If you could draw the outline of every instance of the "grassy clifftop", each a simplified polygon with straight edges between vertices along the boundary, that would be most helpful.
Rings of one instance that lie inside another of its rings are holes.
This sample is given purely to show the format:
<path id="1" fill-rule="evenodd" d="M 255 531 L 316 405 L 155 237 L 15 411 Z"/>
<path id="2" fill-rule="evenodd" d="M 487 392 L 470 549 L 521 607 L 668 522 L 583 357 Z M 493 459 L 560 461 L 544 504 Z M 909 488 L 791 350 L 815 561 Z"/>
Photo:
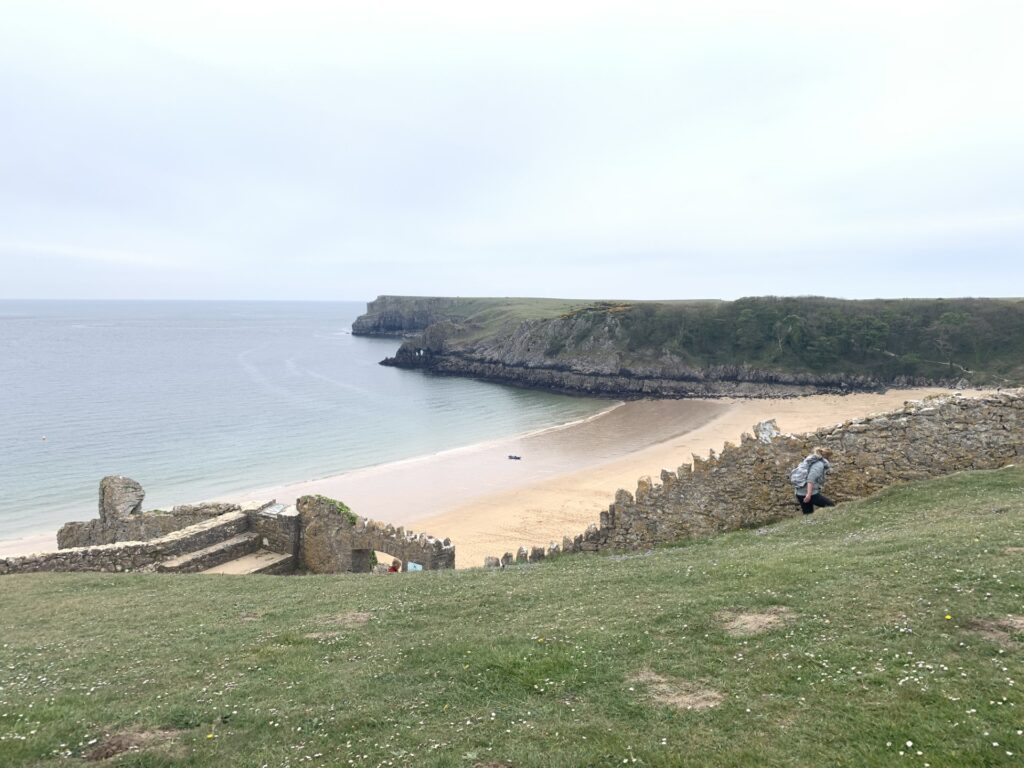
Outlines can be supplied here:
<path id="1" fill-rule="evenodd" d="M 412 311 L 422 299 L 381 297 L 365 318 L 402 318 L 403 306 L 418 319 L 403 330 L 427 330 L 423 337 L 409 341 L 396 355 L 395 364 L 545 386 L 545 377 L 523 372 L 542 370 L 577 373 L 588 377 L 582 387 L 629 390 L 628 384 L 595 381 L 594 376 L 660 379 L 654 390 L 674 394 L 673 382 L 702 381 L 805 385 L 822 389 L 867 388 L 892 385 L 965 382 L 978 385 L 1018 385 L 1024 381 L 1024 299 L 841 300 L 818 297 L 759 297 L 730 301 L 631 302 L 575 302 L 541 299 L 444 299 L 449 303 L 432 315 Z M 553 387 L 572 390 L 581 383 L 564 376 Z"/>
<path id="2" fill-rule="evenodd" d="M 576 556 L 514 569 L 369 576 L 262 578 L 72 574 L 9 576 L 0 581 L 0 765 L 65 766 L 124 750 L 117 764 L 136 766 L 318 765 L 403 766 L 712 766 L 877 765 L 1018 766 L 1024 745 L 1019 657 L 1024 644 L 1024 468 L 1007 468 L 896 488 L 869 499 L 757 531 L 744 531 L 639 556 Z"/>

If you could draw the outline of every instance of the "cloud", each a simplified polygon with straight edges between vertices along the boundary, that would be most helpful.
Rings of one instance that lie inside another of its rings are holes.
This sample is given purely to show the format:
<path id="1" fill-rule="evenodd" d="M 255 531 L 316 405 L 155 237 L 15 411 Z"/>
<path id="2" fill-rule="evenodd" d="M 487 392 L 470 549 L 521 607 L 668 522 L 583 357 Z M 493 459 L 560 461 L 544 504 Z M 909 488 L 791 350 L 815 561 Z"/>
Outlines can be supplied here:
<path id="1" fill-rule="evenodd" d="M 48 260 L 68 260 L 79 262 L 116 265 L 164 270 L 168 269 L 179 270 L 188 266 L 180 259 L 173 259 L 151 254 L 67 245 L 18 242 L 0 242 L 0 256 L 13 259 L 36 258 Z"/>
<path id="2" fill-rule="evenodd" d="M 63 283 L 62 296 L 104 282 L 81 279 L 89 267 L 132 266 L 140 293 L 223 290 L 226 298 L 292 295 L 329 298 L 343 289 L 379 293 L 429 283 L 435 293 L 492 285 L 491 293 L 578 295 L 584 285 L 593 296 L 662 291 L 641 278 L 655 272 L 685 298 L 705 264 L 728 258 L 731 290 L 750 295 L 764 285 L 760 262 L 856 250 L 867 260 L 911 263 L 975 240 L 972 262 L 985 277 L 997 262 L 1004 274 L 991 291 L 1024 277 L 1004 256 L 1022 245 L 1024 101 L 1013 99 L 1024 54 L 1015 37 L 1024 19 L 1020 2 L 802 1 L 486 3 L 448 2 L 62 2 L 35 0 L 0 7 L 0 211 L 0 258 L 63 259 L 81 269 L 34 280 L 25 266 L 3 286 L 11 295 Z M 821 276 L 851 293 L 876 291 L 877 277 L 837 271 Z M 962 278 L 952 258 L 929 278 L 960 291 Z M 204 270 L 203 285 L 166 279 L 175 270 Z"/>

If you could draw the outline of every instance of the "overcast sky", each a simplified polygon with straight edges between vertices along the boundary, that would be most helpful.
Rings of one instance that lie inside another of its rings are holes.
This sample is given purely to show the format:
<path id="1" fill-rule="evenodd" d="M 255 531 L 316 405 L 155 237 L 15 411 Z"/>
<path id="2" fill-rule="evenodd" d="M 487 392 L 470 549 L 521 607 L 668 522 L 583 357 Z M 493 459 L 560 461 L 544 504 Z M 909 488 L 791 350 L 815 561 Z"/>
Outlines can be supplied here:
<path id="1" fill-rule="evenodd" d="M 0 15 L 0 298 L 370 299 L 379 294 L 518 295 L 605 298 L 690 298 L 809 293 L 853 298 L 919 296 L 1024 296 L 1024 1 L 975 0 L 614 2 L 281 1 L 203 2 L 2 0 Z"/>

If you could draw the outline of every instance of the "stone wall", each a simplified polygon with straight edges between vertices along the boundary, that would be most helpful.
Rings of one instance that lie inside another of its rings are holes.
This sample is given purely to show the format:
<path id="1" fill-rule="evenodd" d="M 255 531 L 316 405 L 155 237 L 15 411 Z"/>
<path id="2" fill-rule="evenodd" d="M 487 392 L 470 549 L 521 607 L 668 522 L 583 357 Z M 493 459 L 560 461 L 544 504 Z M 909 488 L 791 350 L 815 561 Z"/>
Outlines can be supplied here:
<path id="1" fill-rule="evenodd" d="M 44 571 L 122 571 L 159 570 L 168 565 L 167 560 L 217 544 L 243 533 L 258 536 L 261 547 L 272 552 L 290 555 L 290 560 L 280 564 L 280 572 L 292 572 L 300 568 L 314 573 L 371 572 L 374 551 L 384 552 L 403 561 L 404 571 L 412 561 L 426 570 L 453 568 L 455 552 L 451 542 L 356 516 L 343 503 L 320 496 L 302 497 L 294 507 L 273 502 L 247 502 L 244 506 L 219 504 L 175 508 L 170 512 L 141 513 L 141 486 L 127 478 L 105 478 L 101 486 L 101 519 L 67 525 L 63 544 L 79 539 L 98 543 L 74 547 L 65 546 L 58 551 L 0 559 L 0 575 Z M 137 501 L 116 512 L 103 507 L 103 498 L 112 496 L 111 488 L 119 484 L 129 489 Z M 208 556 L 234 560 L 234 544 Z M 165 526 L 179 526 L 167 534 L 155 535 Z M 195 524 L 180 527 L 192 518 L 200 518 Z"/>
<path id="2" fill-rule="evenodd" d="M 203 504 L 194 506 L 188 505 L 174 507 L 170 512 L 159 510 L 137 512 L 125 517 L 106 519 L 100 518 L 82 522 L 68 522 L 57 533 L 58 549 L 99 545 L 128 541 L 145 541 L 160 537 L 222 514 L 241 509 L 237 504 Z"/>
<path id="3" fill-rule="evenodd" d="M 239 505 L 222 503 L 176 506 L 169 513 L 158 509 L 143 513 L 142 505 L 145 495 L 143 487 L 134 479 L 123 476 L 106 476 L 99 483 L 98 518 L 83 522 L 68 522 L 57 533 L 58 549 L 85 547 L 122 542 L 148 541 L 217 516 L 240 509 Z"/>
<path id="4" fill-rule="evenodd" d="M 659 484 L 646 477 L 640 479 L 635 494 L 620 489 L 608 509 L 600 514 L 600 526 L 591 525 L 585 533 L 543 547 L 521 548 L 517 556 L 507 553 L 501 558 L 489 557 L 484 565 L 493 566 L 538 559 L 560 551 L 585 551 L 634 549 L 774 522 L 800 513 L 787 474 L 816 444 L 832 448 L 834 455 L 825 493 L 838 502 L 864 497 L 890 485 L 972 469 L 994 469 L 1024 459 L 1024 388 L 977 398 L 942 396 L 911 403 L 897 411 L 854 420 L 805 435 L 781 435 L 772 421 L 755 426 L 756 436 L 745 434 L 739 446 L 726 444 L 721 453 L 680 466 L 676 472 L 662 470 Z"/>
<path id="5" fill-rule="evenodd" d="M 261 536 L 263 547 L 273 552 L 292 554 L 293 563 L 297 568 L 301 535 L 299 517 L 295 506 L 287 507 L 283 504 L 271 503 L 257 506 L 247 510 L 250 528 Z"/>
<path id="6" fill-rule="evenodd" d="M 372 569 L 372 551 L 382 551 L 403 562 L 403 570 L 407 570 L 409 561 L 417 563 L 425 570 L 448 569 L 454 567 L 455 550 L 449 539 L 440 540 L 424 534 L 407 532 L 402 528 L 356 516 L 335 501 L 317 496 L 304 496 L 297 501 L 301 532 L 300 565 L 307 570 L 317 573 L 368 572 Z"/>
<path id="7" fill-rule="evenodd" d="M 160 561 L 200 549 L 247 530 L 249 525 L 246 513 L 236 510 L 149 541 L 129 541 L 85 547 L 67 548 L 52 552 L 0 559 L 0 575 L 52 571 L 87 571 L 120 572 L 147 570 Z"/>

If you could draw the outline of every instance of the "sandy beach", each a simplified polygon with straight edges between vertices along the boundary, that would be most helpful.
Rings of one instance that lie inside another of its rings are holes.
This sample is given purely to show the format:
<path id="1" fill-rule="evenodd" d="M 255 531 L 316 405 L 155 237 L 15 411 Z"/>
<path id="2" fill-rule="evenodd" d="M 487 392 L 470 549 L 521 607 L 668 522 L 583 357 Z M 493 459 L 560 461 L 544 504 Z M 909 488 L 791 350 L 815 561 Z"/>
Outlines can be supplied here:
<path id="1" fill-rule="evenodd" d="M 672 470 L 691 461 L 693 453 L 705 458 L 710 450 L 720 451 L 726 441 L 735 443 L 758 422 L 774 418 L 783 432 L 802 433 L 848 420 L 901 407 L 905 402 L 951 391 L 932 389 L 893 390 L 883 394 L 823 395 L 789 399 L 748 399 L 701 401 L 667 401 L 668 406 L 702 402 L 718 409 L 714 417 L 696 428 L 681 430 L 675 435 L 596 466 L 586 466 L 554 478 L 527 483 L 511 492 L 490 493 L 417 521 L 416 527 L 435 535 L 451 537 L 457 546 L 456 563 L 459 568 L 482 566 L 485 557 L 515 550 L 521 545 L 546 545 L 551 541 L 561 542 L 562 535 L 580 533 L 591 523 L 598 522 L 600 512 L 612 502 L 617 488 L 635 491 L 638 478 L 647 474 L 657 481 L 662 469 Z M 651 404 L 650 400 L 632 404 L 641 410 Z M 980 392 L 963 392 L 965 396 L 978 396 Z"/>
<path id="2" fill-rule="evenodd" d="M 902 406 L 903 402 L 949 391 L 941 389 L 892 390 L 883 394 L 822 395 L 784 399 L 649 400 L 609 404 L 609 409 L 590 419 L 557 428 L 323 478 L 251 491 L 230 500 L 276 499 L 286 504 L 305 494 L 321 494 L 343 500 L 358 514 L 451 540 L 456 544 L 458 568 L 481 566 L 485 556 L 516 550 L 521 545 L 543 545 L 583 531 L 611 502 L 618 487 L 633 491 L 640 476 L 658 477 L 663 468 L 672 470 L 729 442 L 735 443 L 759 421 L 775 418 L 783 432 L 799 433 Z M 55 532 L 0 542 L 2 556 L 55 549 Z"/>

